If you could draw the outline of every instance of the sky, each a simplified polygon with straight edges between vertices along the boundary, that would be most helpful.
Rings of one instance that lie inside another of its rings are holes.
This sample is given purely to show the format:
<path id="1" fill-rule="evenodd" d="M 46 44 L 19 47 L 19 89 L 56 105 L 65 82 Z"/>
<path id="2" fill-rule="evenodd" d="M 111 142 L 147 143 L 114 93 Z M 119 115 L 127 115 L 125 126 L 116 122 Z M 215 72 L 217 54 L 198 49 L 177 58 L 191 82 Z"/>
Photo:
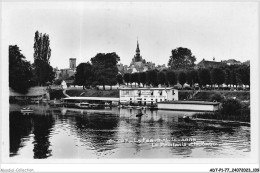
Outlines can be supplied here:
<path id="1" fill-rule="evenodd" d="M 254 58 L 258 58 L 258 33 L 259 29 L 258 23 L 259 19 L 258 6 L 257 2 L 132 2 L 70 2 L 66 1 L 62 2 L 32 2 L 3 2 L 2 7 L 2 41 L 3 51 L 8 53 L 8 45 L 18 45 L 21 51 L 28 61 L 33 62 L 33 55 L 34 33 L 38 30 L 39 32 L 48 34 L 50 38 L 50 46 L 52 50 L 50 61 L 51 65 L 60 69 L 69 67 L 69 58 L 77 58 L 77 64 L 88 61 L 98 53 L 103 53 L 116 52 L 119 56 L 122 64 L 129 65 L 135 54 L 137 39 L 139 43 L 141 54 L 143 58 L 156 64 L 167 64 L 172 50 L 178 47 L 185 47 L 190 49 L 197 59 L 196 64 L 203 59 L 212 61 L 214 56 L 216 61 L 231 59 L 235 59 L 243 62 Z"/>

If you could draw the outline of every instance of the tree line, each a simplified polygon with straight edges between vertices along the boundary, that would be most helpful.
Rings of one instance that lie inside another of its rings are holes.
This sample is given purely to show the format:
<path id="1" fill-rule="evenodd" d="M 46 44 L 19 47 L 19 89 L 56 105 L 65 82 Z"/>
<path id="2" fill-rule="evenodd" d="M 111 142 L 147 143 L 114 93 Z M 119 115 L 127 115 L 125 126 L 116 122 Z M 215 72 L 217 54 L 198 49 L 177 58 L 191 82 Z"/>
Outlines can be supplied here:
<path id="1" fill-rule="evenodd" d="M 15 91 L 21 93 L 26 93 L 30 87 L 38 85 L 38 86 L 42 86 L 52 82 L 55 76 L 55 73 L 50 63 L 51 52 L 49 35 L 40 33 L 36 30 L 34 40 L 34 55 L 33 53 L 34 61 L 32 64 L 26 60 L 26 58 L 21 52 L 20 48 L 16 45 L 10 45 L 9 48 L 9 86 Z"/>
<path id="2" fill-rule="evenodd" d="M 225 84 L 230 87 L 233 86 L 237 87 L 241 85 L 246 85 L 250 86 L 250 66 L 244 65 L 232 65 L 230 66 L 226 65 L 226 66 L 215 68 L 191 69 L 191 68 L 183 70 L 175 70 L 169 69 L 160 71 L 156 70 L 152 70 L 144 72 L 136 73 L 127 73 L 122 77 L 124 82 L 127 86 L 130 84 L 132 88 L 132 84 L 140 86 L 145 87 L 145 86 L 150 87 L 150 86 L 157 87 L 159 84 L 163 86 L 173 86 L 179 83 L 183 87 L 185 83 L 193 87 L 197 84 L 202 88 L 206 87 L 208 85 L 212 87 L 217 86 L 219 87 L 220 85 Z M 118 84 L 123 84 L 122 80 L 118 80 Z M 121 79 L 120 77 L 117 79 Z"/>
<path id="3" fill-rule="evenodd" d="M 95 57 L 91 58 L 90 62 L 84 63 L 79 64 L 76 69 L 74 84 L 75 85 L 83 86 L 83 89 L 93 87 L 95 87 L 99 85 L 102 85 L 104 90 L 105 90 L 105 85 L 108 85 L 112 87 L 112 86 L 117 84 L 118 79 L 117 77 L 118 71 L 117 64 L 119 60 L 120 62 L 120 57 L 114 52 L 112 53 L 98 53 Z"/>

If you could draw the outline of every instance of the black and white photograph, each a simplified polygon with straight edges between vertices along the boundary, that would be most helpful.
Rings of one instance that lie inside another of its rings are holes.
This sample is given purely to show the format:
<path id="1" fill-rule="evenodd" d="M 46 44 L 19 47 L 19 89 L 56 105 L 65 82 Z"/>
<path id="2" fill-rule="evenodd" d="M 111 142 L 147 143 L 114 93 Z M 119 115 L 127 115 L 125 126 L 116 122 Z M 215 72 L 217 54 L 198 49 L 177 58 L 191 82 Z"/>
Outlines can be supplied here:
<path id="1" fill-rule="evenodd" d="M 33 168 L 33 163 L 81 163 L 168 163 L 171 171 L 176 171 L 175 164 L 182 163 L 182 168 L 178 167 L 179 171 L 195 171 L 184 164 L 224 163 L 242 163 L 255 164 L 259 162 L 259 79 L 259 1 L 230 1 L 226 2 L 202 1 L 181 2 L 177 1 L 117 1 L 113 2 L 97 1 L 1 1 L 1 165 L 1 172 L 31 172 L 38 172 Z M 195 168 L 208 172 L 259 172 L 259 165 L 232 167 L 228 165 L 222 167 L 211 165 L 211 169 Z M 32 164 L 23 169 L 8 167 L 8 163 Z M 60 170 L 44 167 L 49 171 Z M 146 167 L 143 171 L 152 170 Z M 134 171 L 128 168 L 123 171 Z M 101 171 L 109 171 L 106 167 Z M 161 172 L 157 166 L 156 171 Z"/>

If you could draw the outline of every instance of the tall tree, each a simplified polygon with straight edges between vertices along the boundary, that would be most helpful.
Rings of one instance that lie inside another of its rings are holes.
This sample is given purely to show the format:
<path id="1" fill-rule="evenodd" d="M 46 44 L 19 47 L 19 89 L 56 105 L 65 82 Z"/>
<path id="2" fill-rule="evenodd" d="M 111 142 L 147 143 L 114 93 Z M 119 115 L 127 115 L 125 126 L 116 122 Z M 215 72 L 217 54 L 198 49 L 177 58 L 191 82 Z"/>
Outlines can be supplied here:
<path id="1" fill-rule="evenodd" d="M 155 87 L 158 86 L 158 74 L 157 70 L 150 70 L 152 71 L 148 71 L 149 81 L 150 79 L 150 84 L 153 84 L 151 85 Z"/>
<path id="2" fill-rule="evenodd" d="M 212 84 L 215 84 L 213 85 L 217 84 L 218 86 L 219 89 L 219 85 L 223 84 L 225 81 L 225 73 L 222 69 L 218 68 L 213 68 L 211 72 L 211 76 Z"/>
<path id="3" fill-rule="evenodd" d="M 165 72 L 161 71 L 158 73 L 158 84 L 165 85 L 166 81 L 166 76 Z"/>
<path id="4" fill-rule="evenodd" d="M 11 46 L 10 44 L 9 49 L 9 86 L 15 91 L 21 93 L 26 93 L 28 90 L 31 84 L 32 74 L 32 70 L 31 65 L 30 63 L 26 61 L 24 56 L 17 45 Z"/>
<path id="5" fill-rule="evenodd" d="M 136 86 L 136 82 L 139 86 L 140 84 L 138 76 L 138 73 L 133 73 L 133 77 L 132 75 L 133 79 L 133 82 L 135 82 L 135 88 Z"/>
<path id="6" fill-rule="evenodd" d="M 211 77 L 209 69 L 208 69 L 204 68 L 206 69 L 201 69 L 199 72 L 199 77 L 200 85 L 205 86 L 208 84 L 209 86 L 211 83 Z"/>
<path id="7" fill-rule="evenodd" d="M 180 71 L 178 76 L 178 80 L 181 85 L 182 85 L 182 89 L 183 87 L 183 86 L 186 82 L 186 73 L 184 71 Z"/>
<path id="8" fill-rule="evenodd" d="M 111 86 L 116 84 L 117 83 L 116 78 L 117 73 L 118 75 L 118 71 L 117 64 L 119 60 L 120 62 L 120 57 L 114 52 L 112 53 L 108 53 L 106 54 L 102 53 L 98 53 L 95 57 L 91 58 L 92 66 L 93 64 L 94 78 L 95 79 L 94 83 L 98 83 L 102 85 L 103 85 L 103 89 L 105 90 L 105 85 L 109 85 Z"/>
<path id="9" fill-rule="evenodd" d="M 196 70 L 190 70 L 186 72 L 187 76 L 187 82 L 190 86 L 194 86 L 195 83 L 199 83 L 198 71 Z"/>
<path id="10" fill-rule="evenodd" d="M 177 78 L 175 72 L 171 70 L 170 70 L 166 72 L 166 76 L 167 82 L 170 83 L 168 84 L 172 86 L 176 84 L 177 84 Z"/>
<path id="11" fill-rule="evenodd" d="M 125 73 L 124 76 L 124 81 L 127 85 L 128 87 L 128 83 L 130 82 L 130 73 Z"/>
<path id="12" fill-rule="evenodd" d="M 235 84 L 237 88 L 237 75 L 234 68 L 233 70 L 232 68 L 230 75 L 231 84 L 233 85 L 233 88 Z"/>
<path id="13" fill-rule="evenodd" d="M 191 50 L 187 48 L 184 48 L 180 47 L 173 50 L 172 49 L 171 55 L 169 60 L 168 65 L 170 68 L 176 70 L 181 69 L 185 69 L 190 68 L 195 66 L 194 61 L 195 63 L 196 59 L 194 55 L 193 57 Z"/>
<path id="14" fill-rule="evenodd" d="M 83 90 L 84 89 L 87 87 L 92 85 L 93 79 L 94 78 L 93 69 L 92 65 L 88 62 L 86 63 L 81 63 L 77 66 L 76 71 L 74 83 L 76 85 L 83 86 Z"/>
<path id="15" fill-rule="evenodd" d="M 231 72 L 227 67 L 225 70 L 225 75 L 226 73 L 225 78 L 225 83 L 227 86 L 231 84 Z"/>
<path id="16" fill-rule="evenodd" d="M 120 86 L 120 84 L 123 84 L 123 76 L 121 74 L 117 74 L 116 78 L 117 80 L 118 85 Z"/>
<path id="17" fill-rule="evenodd" d="M 237 79 L 238 80 L 240 84 L 249 85 L 250 85 L 250 66 L 244 65 L 242 65 L 236 69 Z"/>
<path id="18" fill-rule="evenodd" d="M 140 72 L 142 73 L 138 73 L 139 82 L 142 83 L 143 86 L 143 88 L 146 82 L 146 73 L 144 72 Z"/>
<path id="19" fill-rule="evenodd" d="M 51 50 L 50 45 L 49 35 L 40 33 L 37 31 L 35 32 L 34 43 L 34 62 L 33 67 L 34 65 L 34 71 L 35 79 L 38 84 L 39 85 L 43 85 L 47 82 L 49 81 L 50 82 L 53 80 L 55 75 L 53 69 L 50 65 Z"/>

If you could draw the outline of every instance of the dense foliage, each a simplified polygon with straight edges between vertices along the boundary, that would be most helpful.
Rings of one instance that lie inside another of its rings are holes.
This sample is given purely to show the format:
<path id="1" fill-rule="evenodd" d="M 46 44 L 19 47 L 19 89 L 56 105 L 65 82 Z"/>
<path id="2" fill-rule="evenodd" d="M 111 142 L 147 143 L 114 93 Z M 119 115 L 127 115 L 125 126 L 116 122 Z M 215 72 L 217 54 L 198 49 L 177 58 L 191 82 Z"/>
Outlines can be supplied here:
<path id="1" fill-rule="evenodd" d="M 127 85 L 133 83 L 142 83 L 143 87 L 145 86 L 152 86 L 156 87 L 159 84 L 163 86 L 173 86 L 177 84 L 177 82 L 184 87 L 188 86 L 184 84 L 187 84 L 191 87 L 209 88 L 210 90 L 213 86 L 217 85 L 219 90 L 220 85 L 225 84 L 227 89 L 232 87 L 238 89 L 242 84 L 245 85 L 250 86 L 250 66 L 244 65 L 235 65 L 227 66 L 229 65 L 221 67 L 215 68 L 189 69 L 183 70 L 174 70 L 170 69 L 161 71 L 153 70 L 149 70 L 149 71 L 131 74 L 132 73 L 125 73 L 123 77 L 124 81 Z"/>
<path id="2" fill-rule="evenodd" d="M 13 45 L 15 46 L 9 46 L 9 86 L 15 91 L 21 93 L 26 93 L 28 90 L 31 84 L 32 72 L 31 64 L 27 61 L 26 61 L 24 56 L 17 45 Z"/>
<path id="3" fill-rule="evenodd" d="M 55 76 L 54 70 L 50 64 L 50 60 L 51 52 L 50 44 L 49 35 L 40 33 L 37 31 L 35 32 L 34 43 L 34 61 L 33 65 L 34 77 L 33 79 L 37 85 L 42 86 L 40 85 L 44 85 L 48 82 L 52 82 Z"/>
<path id="4" fill-rule="evenodd" d="M 191 68 L 195 66 L 195 63 L 196 59 L 194 55 L 193 57 L 191 50 L 187 48 L 184 48 L 180 47 L 173 50 L 172 49 L 171 55 L 169 60 L 168 65 L 171 69 L 177 70 L 182 69 L 186 69 Z"/>

